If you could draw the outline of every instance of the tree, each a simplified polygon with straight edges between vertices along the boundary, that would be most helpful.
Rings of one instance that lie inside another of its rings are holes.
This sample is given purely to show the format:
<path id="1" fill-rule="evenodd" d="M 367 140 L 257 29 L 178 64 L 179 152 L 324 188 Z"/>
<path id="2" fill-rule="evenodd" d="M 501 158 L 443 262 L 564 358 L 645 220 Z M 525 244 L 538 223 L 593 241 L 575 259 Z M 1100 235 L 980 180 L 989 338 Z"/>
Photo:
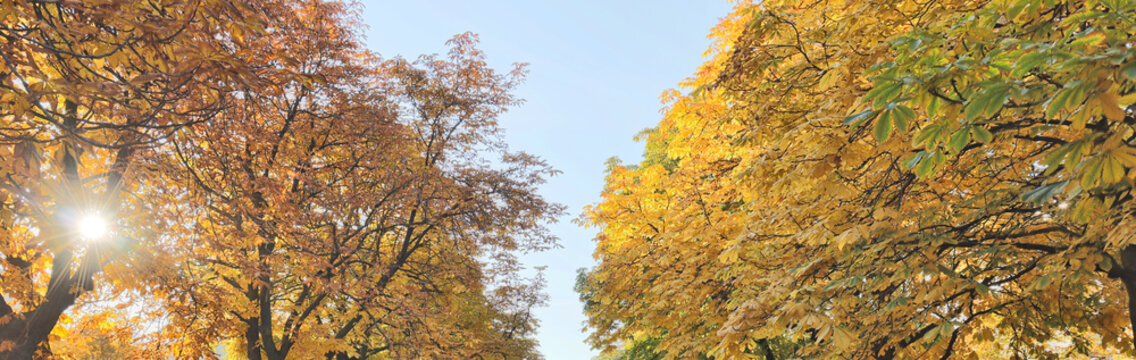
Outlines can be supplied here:
<path id="1" fill-rule="evenodd" d="M 609 344 L 638 332 L 666 335 L 672 357 L 702 352 L 731 358 L 762 348 L 762 342 L 782 338 L 803 343 L 794 356 L 828 358 L 1068 357 L 1075 354 L 1132 353 L 1131 324 L 1122 294 L 1131 289 L 1128 273 L 1133 266 L 1129 199 L 1136 63 L 1131 44 L 1136 6 L 1124 1 L 781 2 L 743 3 L 719 26 L 715 57 L 688 83 L 689 95 L 673 95 L 666 117 L 648 139 L 648 147 L 659 146 L 674 166 L 616 167 L 609 177 L 604 201 L 591 209 L 585 220 L 602 228 L 597 255 L 602 261 L 591 277 L 599 285 L 592 320 L 595 344 Z M 667 300 L 645 303 L 628 300 L 626 292 Z"/>
<path id="2" fill-rule="evenodd" d="M 129 215 L 114 225 L 114 238 L 98 243 L 85 242 L 73 229 L 80 218 L 94 214 L 112 219 L 123 214 L 121 192 L 131 189 L 136 179 L 147 176 L 133 165 L 143 153 L 163 144 L 176 129 L 207 119 L 224 106 L 231 83 L 242 81 L 247 73 L 243 56 L 233 45 L 243 34 L 258 31 L 263 18 L 246 5 L 197 2 L 61 1 L 9 1 L 0 6 L 0 60 L 0 185 L 1 251 L 4 256 L 0 286 L 0 358 L 30 358 L 35 351 L 49 352 L 47 338 L 63 314 L 82 294 L 95 288 L 95 277 L 107 264 L 121 256 L 133 241 Z"/>
<path id="3" fill-rule="evenodd" d="M 0 358 L 168 357 L 211 358 L 238 350 L 250 359 L 466 356 L 482 358 L 536 358 L 532 308 L 544 303 L 541 278 L 521 279 L 515 253 L 556 246 L 544 224 L 563 211 L 537 194 L 537 186 L 556 172 L 534 156 L 509 151 L 500 139 L 496 116 L 519 102 L 510 92 L 524 74 L 522 66 L 505 76 L 488 68 L 471 33 L 454 38 L 450 57 L 428 56 L 414 63 L 398 58 L 385 61 L 362 49 L 352 5 L 339 2 L 274 0 L 250 2 L 159 1 L 142 3 L 110 0 L 5 2 L 0 9 L 0 172 Z M 106 238 L 76 230 L 79 221 L 109 228 Z"/>
<path id="4" fill-rule="evenodd" d="M 496 115 L 518 102 L 509 92 L 522 74 L 520 67 L 509 76 L 496 74 L 485 63 L 472 34 L 455 37 L 448 57 L 427 56 L 414 63 L 396 58 L 382 63 L 359 48 L 345 17 L 351 15 L 343 4 L 313 2 L 298 11 L 282 10 L 262 51 L 298 55 L 263 74 L 273 86 L 246 90 L 231 109 L 175 138 L 176 151 L 167 157 L 170 190 L 153 194 L 165 203 L 184 202 L 165 215 L 180 232 L 154 250 L 177 265 L 177 272 L 152 272 L 174 319 L 169 331 L 196 334 L 173 346 L 192 357 L 208 355 L 220 339 L 242 339 L 236 344 L 249 359 L 415 357 L 531 354 L 533 325 L 528 313 L 539 302 L 539 287 L 504 282 L 517 271 L 513 252 L 544 249 L 556 243 L 542 224 L 562 211 L 536 194 L 536 186 L 555 172 L 531 155 L 508 152 L 499 139 Z M 201 246 L 184 248 L 181 238 L 197 238 Z M 493 304 L 526 303 L 519 310 Z M 481 154 L 502 156 L 490 165 Z M 453 317 L 454 312 L 477 316 Z"/>

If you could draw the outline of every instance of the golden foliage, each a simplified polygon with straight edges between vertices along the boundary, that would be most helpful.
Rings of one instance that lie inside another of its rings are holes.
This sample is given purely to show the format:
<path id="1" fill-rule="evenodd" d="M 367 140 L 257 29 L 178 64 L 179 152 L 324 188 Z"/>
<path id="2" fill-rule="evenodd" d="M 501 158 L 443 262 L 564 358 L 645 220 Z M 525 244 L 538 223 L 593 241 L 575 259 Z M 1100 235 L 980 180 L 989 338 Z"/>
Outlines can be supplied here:
<path id="1" fill-rule="evenodd" d="M 0 358 L 219 358 L 221 352 L 250 359 L 452 357 L 536 357 L 531 309 L 543 303 L 542 278 L 520 279 L 516 254 L 556 245 L 544 224 L 563 210 L 535 193 L 538 185 L 556 172 L 537 157 L 510 151 L 501 141 L 496 116 L 520 102 L 510 92 L 524 75 L 523 66 L 501 75 L 487 66 L 472 33 L 454 37 L 449 55 L 385 60 L 362 49 L 353 4 L 328 1 L 6 1 L 0 4 L 0 287 Z M 96 242 L 75 230 L 75 223 L 91 215 L 108 220 L 111 234 Z"/>
<path id="2" fill-rule="evenodd" d="M 582 221 L 601 228 L 596 255 L 600 263 L 586 278 L 592 343 L 609 347 L 647 337 L 663 338 L 656 349 L 669 357 L 764 358 L 800 357 L 815 358 L 1067 358 L 1131 352 L 1133 342 L 1124 299 L 1136 277 L 1136 245 L 1132 239 L 1133 136 L 1136 132 L 1136 55 L 1131 38 L 1136 29 L 1136 5 L 1129 1 L 995 1 L 783 1 L 741 2 L 715 31 L 714 57 L 684 84 L 688 94 L 669 93 L 665 118 L 648 134 L 646 160 L 639 166 L 615 166 L 609 175 L 603 201 L 587 210 Z"/>

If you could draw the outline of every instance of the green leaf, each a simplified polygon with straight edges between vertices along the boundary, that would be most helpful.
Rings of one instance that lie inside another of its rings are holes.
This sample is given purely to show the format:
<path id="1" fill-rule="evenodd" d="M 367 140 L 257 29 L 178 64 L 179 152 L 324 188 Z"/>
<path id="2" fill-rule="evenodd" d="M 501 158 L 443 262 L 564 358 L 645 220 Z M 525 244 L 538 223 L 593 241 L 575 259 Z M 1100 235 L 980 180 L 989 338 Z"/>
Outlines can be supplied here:
<path id="1" fill-rule="evenodd" d="M 931 101 L 926 110 L 929 117 L 933 117 L 938 114 L 938 111 L 941 104 L 941 99 L 937 96 L 933 96 Z"/>
<path id="2" fill-rule="evenodd" d="M 991 143 L 993 136 L 991 132 L 985 128 L 981 126 L 971 126 L 971 134 L 973 135 L 974 139 L 985 144 Z"/>
<path id="3" fill-rule="evenodd" d="M 1075 81 L 1076 85 L 1072 87 L 1066 106 L 1073 107 L 1079 106 L 1084 102 L 1088 95 L 1089 87 L 1087 86 L 1082 86 L 1082 81 Z"/>
<path id="4" fill-rule="evenodd" d="M 908 124 L 907 120 L 903 118 L 902 114 L 896 111 L 897 110 L 889 111 L 889 117 L 892 119 L 895 129 L 900 132 L 906 132 L 907 128 L 908 128 Z"/>
<path id="5" fill-rule="evenodd" d="M 1095 31 L 1091 33 L 1080 37 L 1076 40 L 1070 43 L 1069 45 L 1075 47 L 1090 45 L 1095 45 L 1100 43 L 1104 41 L 1106 37 L 1104 31 Z"/>
<path id="6" fill-rule="evenodd" d="M 971 141 L 970 132 L 965 129 L 961 129 L 954 132 L 951 137 L 948 147 L 952 154 L 957 154 Z"/>
<path id="7" fill-rule="evenodd" d="M 964 114 L 969 121 L 983 115 L 990 116 L 996 114 L 1010 97 L 1010 84 L 1002 83 L 994 83 L 983 86 L 982 90 L 973 94 L 965 110 Z"/>
<path id="8" fill-rule="evenodd" d="M 1077 221 L 1082 222 L 1087 222 L 1094 213 L 1102 207 L 1102 203 L 1099 198 L 1093 197 L 1088 197 L 1077 202 L 1073 207 L 1071 213 L 1072 217 Z"/>
<path id="9" fill-rule="evenodd" d="M 986 102 L 990 100 L 980 92 L 974 94 L 967 104 L 964 113 L 966 119 L 971 120 L 976 118 L 983 113 L 986 106 Z"/>
<path id="10" fill-rule="evenodd" d="M 1022 200 L 1040 204 L 1052 198 L 1056 194 L 1060 192 L 1065 186 L 1069 184 L 1070 180 L 1066 180 L 1047 184 L 1026 192 L 1021 195 Z"/>
<path id="11" fill-rule="evenodd" d="M 1066 167 L 1072 168 L 1079 165 L 1083 156 L 1086 142 L 1082 141 L 1075 142 L 1076 145 L 1072 146 L 1065 157 L 1065 161 Z"/>
<path id="12" fill-rule="evenodd" d="M 853 127 L 858 127 L 876 115 L 876 110 L 866 110 L 861 112 L 847 116 L 845 117 L 844 122 L 845 125 L 850 125 Z"/>
<path id="13" fill-rule="evenodd" d="M 1010 9 L 1007 14 L 1010 19 L 1015 19 L 1024 12 L 1037 6 L 1037 0 L 1018 0 Z"/>
<path id="14" fill-rule="evenodd" d="M 906 131 L 908 127 L 907 124 L 909 120 L 914 120 L 916 115 L 914 110 L 906 106 L 900 105 L 895 108 L 894 112 L 896 110 L 898 116 L 893 116 L 898 119 L 897 122 L 896 127 L 902 131 Z"/>
<path id="15" fill-rule="evenodd" d="M 1069 88 L 1066 88 L 1061 90 L 1050 100 L 1046 110 L 1046 118 L 1055 118 L 1058 112 L 1064 108 L 1069 99 L 1071 92 Z"/>
<path id="16" fill-rule="evenodd" d="M 916 176 L 922 178 L 932 174 L 936 166 L 944 161 L 945 157 L 942 152 L 935 152 L 930 154 L 930 156 L 925 156 L 914 169 Z"/>
<path id="17" fill-rule="evenodd" d="M 910 158 L 904 163 L 904 167 L 908 169 L 912 169 L 926 156 L 927 152 L 925 151 L 921 151 Z"/>
<path id="18" fill-rule="evenodd" d="M 1136 80 L 1136 62 L 1132 62 L 1125 66 L 1121 71 L 1124 77 L 1132 80 Z"/>
<path id="19" fill-rule="evenodd" d="M 1023 76 L 1035 68 L 1036 68 L 1048 59 L 1048 54 L 1039 52 L 1037 53 L 1030 53 L 1023 56 L 1018 60 L 1010 75 L 1011 78 L 1018 78 Z"/>
<path id="20" fill-rule="evenodd" d="M 929 124 L 921 129 L 916 135 L 913 140 L 913 147 L 924 146 L 928 147 L 928 149 L 933 151 L 937 144 L 936 140 L 942 126 L 937 124 Z"/>
<path id="21" fill-rule="evenodd" d="M 1102 164 L 1101 158 L 1097 157 L 1098 158 L 1092 158 L 1085 163 L 1085 165 L 1081 170 L 1081 186 L 1085 189 L 1091 189 L 1096 187 L 1100 180 Z"/>
<path id="22" fill-rule="evenodd" d="M 890 102 L 899 94 L 903 87 L 903 83 L 894 81 L 888 81 L 888 82 L 875 87 L 866 94 L 865 93 L 864 101 L 873 101 L 873 108 L 878 109 Z"/>
<path id="23" fill-rule="evenodd" d="M 1083 188 L 1077 183 L 1073 183 L 1073 186 L 1067 191 L 1066 198 L 1072 199 L 1078 196 L 1083 190 Z"/>
<path id="24" fill-rule="evenodd" d="M 1101 179 L 1102 183 L 1106 185 L 1117 183 L 1122 179 L 1125 174 L 1124 168 L 1119 159 L 1113 156 L 1104 156 L 1102 160 L 1101 170 L 1102 174 Z"/>
<path id="25" fill-rule="evenodd" d="M 985 294 L 989 294 L 990 292 L 990 288 L 984 284 L 978 283 L 976 286 L 976 290 L 981 293 Z"/>
<path id="26" fill-rule="evenodd" d="M 1055 168 L 1059 166 L 1069 152 L 1073 145 L 1073 143 L 1069 143 L 1060 147 L 1057 149 L 1050 152 L 1043 158 L 1042 163 L 1051 169 Z"/>
<path id="27" fill-rule="evenodd" d="M 882 143 L 889 138 L 893 129 L 893 123 L 889 114 L 892 112 L 888 111 L 889 112 L 883 112 L 876 120 L 873 134 L 877 140 Z"/>
<path id="28" fill-rule="evenodd" d="M 988 90 L 986 95 L 989 99 L 986 103 L 984 110 L 984 115 L 991 116 L 997 113 L 1003 106 L 1010 96 L 1010 84 L 998 84 Z"/>
<path id="29" fill-rule="evenodd" d="M 896 83 L 892 86 L 889 86 L 883 89 L 879 95 L 873 103 L 874 108 L 881 108 L 892 102 L 899 94 L 902 89 L 902 83 Z"/>
<path id="30" fill-rule="evenodd" d="M 924 160 L 919 163 L 914 169 L 914 171 L 917 177 L 922 178 L 926 177 L 931 171 L 934 167 L 934 162 L 929 160 Z"/>

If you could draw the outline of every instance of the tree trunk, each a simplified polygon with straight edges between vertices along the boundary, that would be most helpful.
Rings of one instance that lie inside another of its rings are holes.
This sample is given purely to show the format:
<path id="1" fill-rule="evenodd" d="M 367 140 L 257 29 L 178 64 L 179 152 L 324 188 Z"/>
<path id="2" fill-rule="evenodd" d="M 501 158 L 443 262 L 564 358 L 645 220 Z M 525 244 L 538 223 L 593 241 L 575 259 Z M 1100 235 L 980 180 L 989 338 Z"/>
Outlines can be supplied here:
<path id="1" fill-rule="evenodd" d="M 1130 325 L 1133 331 L 1133 349 L 1136 349 L 1136 245 L 1129 245 L 1120 252 L 1120 261 L 1122 269 L 1120 272 L 1120 278 L 1125 288 L 1127 295 L 1128 306 Z"/>
<path id="2" fill-rule="evenodd" d="M 94 288 L 93 278 L 96 273 L 101 272 L 104 262 L 89 253 L 77 261 L 74 257 L 73 249 L 65 244 L 54 249 L 55 255 L 52 260 L 52 270 L 43 302 L 34 308 L 20 314 L 5 314 L 9 321 L 0 326 L 0 343 L 11 341 L 15 346 L 6 351 L 0 351 L 0 359 L 31 359 L 38 353 L 45 358 L 50 356 L 48 336 L 57 324 L 62 313 L 72 306 L 80 295 Z M 79 161 L 75 152 L 65 144 L 63 151 L 61 174 L 70 196 L 57 199 L 59 209 L 76 209 L 77 199 L 87 194 L 79 174 Z M 118 196 L 121 189 L 123 175 L 133 158 L 134 148 L 122 146 L 115 154 L 108 176 L 104 196 L 108 215 L 118 212 Z M 56 239 L 73 242 L 74 238 L 68 235 L 68 226 L 59 218 L 53 223 L 49 223 L 40 235 L 50 239 L 54 236 L 43 236 L 53 231 Z M 77 104 L 67 100 L 65 109 L 70 116 L 65 117 L 64 126 L 67 132 L 74 132 L 77 127 Z M 6 312 L 12 310 L 5 302 L 3 307 Z M 120 140 L 132 141 L 132 136 L 126 136 Z M 71 270 L 78 261 L 78 271 Z M 114 253 L 110 251 L 110 258 L 115 257 Z"/>
<path id="3" fill-rule="evenodd" d="M 50 353 L 47 338 L 56 325 L 62 313 L 73 304 L 78 296 L 90 289 L 92 274 L 81 273 L 73 274 L 70 270 L 74 261 L 71 250 L 62 250 L 53 258 L 52 271 L 44 301 L 32 310 L 19 314 L 10 314 L 10 320 L 0 328 L 0 342 L 12 342 L 15 346 L 6 351 L 0 353 L 0 359 L 33 359 L 38 349 L 45 356 Z M 86 257 L 79 268 L 89 268 L 92 260 Z"/>
<path id="4" fill-rule="evenodd" d="M 32 359 L 39 349 L 46 353 L 50 352 L 47 341 L 49 335 L 56 325 L 62 313 L 75 302 L 76 298 L 83 290 L 72 291 L 72 281 L 64 281 L 64 283 L 56 286 L 54 291 L 49 291 L 47 299 L 34 310 L 17 315 L 12 313 L 8 323 L 0 327 L 0 342 L 11 341 L 16 345 L 7 351 L 0 353 L 0 359 Z"/>
<path id="5" fill-rule="evenodd" d="M 245 337 L 246 343 L 246 357 L 250 360 L 262 360 L 261 347 L 259 336 L 259 319 L 255 318 L 251 318 L 246 321 Z"/>

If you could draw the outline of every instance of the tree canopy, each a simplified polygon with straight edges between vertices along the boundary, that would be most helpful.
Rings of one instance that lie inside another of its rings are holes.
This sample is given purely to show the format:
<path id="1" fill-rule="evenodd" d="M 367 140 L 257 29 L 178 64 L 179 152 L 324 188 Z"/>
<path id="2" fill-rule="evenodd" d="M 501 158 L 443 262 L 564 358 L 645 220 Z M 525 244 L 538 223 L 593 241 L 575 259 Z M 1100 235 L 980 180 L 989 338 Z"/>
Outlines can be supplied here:
<path id="1" fill-rule="evenodd" d="M 1083 358 L 1132 354 L 1136 275 L 1132 192 L 1136 162 L 1136 48 L 1136 4 L 1130 1 L 743 1 L 714 29 L 712 58 L 678 90 L 665 94 L 666 112 L 658 126 L 647 133 L 644 162 L 611 167 L 602 201 L 587 210 L 581 221 L 598 228 L 597 265 L 582 280 L 593 344 L 612 351 L 647 342 L 667 358 Z"/>
<path id="2" fill-rule="evenodd" d="M 496 117 L 521 102 L 511 91 L 526 75 L 522 64 L 502 74 L 488 66 L 473 34 L 460 34 L 449 41 L 450 53 L 410 59 L 382 57 L 363 49 L 354 5 L 335 1 L 64 1 L 5 1 L 0 7 L 0 294 L 0 358 L 217 358 L 224 355 L 253 359 L 316 358 L 338 359 L 427 357 L 499 359 L 537 358 L 532 309 L 545 302 L 542 277 L 524 278 L 517 254 L 556 247 L 557 239 L 545 228 L 563 209 L 538 195 L 538 186 L 557 172 L 539 158 L 506 147 Z M 108 230 L 104 237 L 85 233 L 78 225 L 83 222 Z"/>

